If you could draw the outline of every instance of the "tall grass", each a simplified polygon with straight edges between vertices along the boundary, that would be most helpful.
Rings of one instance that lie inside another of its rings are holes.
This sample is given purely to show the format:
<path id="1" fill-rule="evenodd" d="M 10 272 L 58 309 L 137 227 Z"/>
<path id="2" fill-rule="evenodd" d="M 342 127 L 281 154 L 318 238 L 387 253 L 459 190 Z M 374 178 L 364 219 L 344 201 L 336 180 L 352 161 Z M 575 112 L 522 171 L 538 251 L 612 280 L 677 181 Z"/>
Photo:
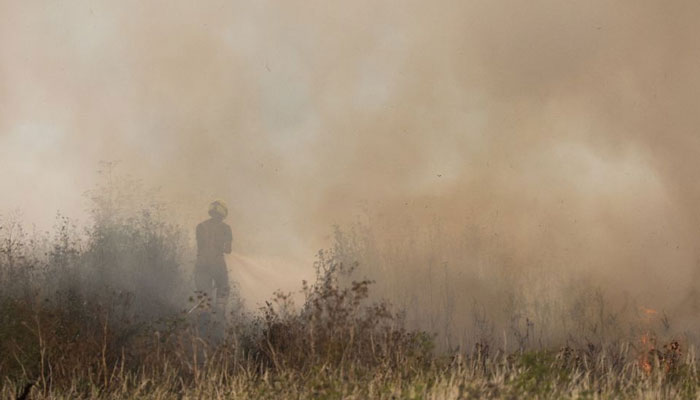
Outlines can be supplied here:
<path id="1" fill-rule="evenodd" d="M 627 287 L 618 286 L 611 288 L 602 280 L 584 270 L 571 267 L 575 260 L 562 260 L 560 265 L 532 262 L 526 265 L 517 265 L 512 254 L 518 252 L 497 236 L 483 233 L 483 228 L 467 226 L 458 234 L 445 232 L 438 220 L 428 225 L 409 225 L 398 235 L 395 230 L 383 231 L 370 223 L 357 223 L 349 227 L 336 228 L 334 251 L 343 263 L 358 263 L 356 274 L 377 282 L 370 298 L 388 300 L 404 311 L 407 328 L 435 332 L 435 345 L 438 350 L 448 352 L 487 344 L 491 347 L 511 351 L 544 350 L 569 346 L 578 347 L 591 343 L 602 346 L 626 340 L 636 341 L 647 332 L 654 331 L 661 341 L 677 340 L 689 346 L 699 344 L 694 327 L 698 324 L 674 319 L 674 314 L 662 308 L 651 310 L 654 305 L 650 296 L 635 295 L 635 283 L 643 279 L 631 275 Z M 684 293 L 674 295 L 659 285 L 655 292 L 665 298 L 683 299 Z"/>
<path id="2" fill-rule="evenodd" d="M 540 333 L 543 318 L 531 304 L 523 308 L 524 295 L 510 278 L 498 288 L 512 307 L 497 314 L 477 297 L 470 309 L 461 308 L 459 289 L 447 266 L 430 259 L 404 260 L 408 274 L 417 263 L 425 262 L 427 273 L 409 280 L 388 264 L 400 262 L 401 252 L 384 249 L 367 231 L 337 229 L 334 247 L 317 255 L 315 281 L 301 283 L 304 302 L 295 306 L 289 293 L 278 292 L 260 310 L 245 310 L 241 299 L 232 299 L 223 330 L 214 336 L 206 321 L 222 321 L 221 316 L 211 317 L 206 297 L 193 291 L 191 276 L 182 261 L 191 250 L 181 227 L 168 223 L 162 204 L 152 202 L 150 196 L 131 195 L 134 182 L 125 181 L 119 186 L 113 182 L 90 193 L 94 204 L 92 225 L 81 230 L 68 219 L 58 215 L 53 234 L 25 233 L 17 216 L 3 219 L 0 230 L 0 395 L 4 398 L 419 398 L 449 399 L 468 398 L 696 398 L 699 381 L 693 347 L 643 323 L 623 336 L 619 324 L 608 310 L 604 294 L 593 290 L 571 291 L 567 340 L 558 342 Z M 453 332 L 459 321 L 471 321 L 461 339 Z M 506 321 L 508 330 L 499 330 L 497 321 Z M 399 307 L 386 303 L 385 298 L 393 299 Z"/>

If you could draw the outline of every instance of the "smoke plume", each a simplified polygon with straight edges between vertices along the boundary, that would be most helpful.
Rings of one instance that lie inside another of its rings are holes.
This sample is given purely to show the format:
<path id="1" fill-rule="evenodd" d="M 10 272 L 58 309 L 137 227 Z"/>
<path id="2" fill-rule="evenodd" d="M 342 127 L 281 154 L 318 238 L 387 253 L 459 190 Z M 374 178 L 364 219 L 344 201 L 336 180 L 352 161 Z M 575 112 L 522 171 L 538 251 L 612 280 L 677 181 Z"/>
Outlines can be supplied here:
<path id="1" fill-rule="evenodd" d="M 206 206 L 213 197 L 228 201 L 236 253 L 267 258 L 265 269 L 246 271 L 246 282 L 269 279 L 296 284 L 314 251 L 329 244 L 331 225 L 366 224 L 384 252 L 394 243 L 409 243 L 415 232 L 438 226 L 432 246 L 418 247 L 459 274 L 461 268 L 489 268 L 490 263 L 511 264 L 515 275 L 543 269 L 555 276 L 584 276 L 613 292 L 642 296 L 652 305 L 692 320 L 700 244 L 699 136 L 700 116 L 694 109 L 700 101 L 698 3 L 693 1 L 466 1 L 220 1 L 22 2 L 0 1 L 0 167 L 5 178 L 0 210 L 21 209 L 28 220 L 40 227 L 49 227 L 56 209 L 76 218 L 85 218 L 83 193 L 95 183 L 100 160 L 119 161 L 119 169 L 159 188 L 172 207 L 173 219 L 189 227 L 206 217 Z"/>

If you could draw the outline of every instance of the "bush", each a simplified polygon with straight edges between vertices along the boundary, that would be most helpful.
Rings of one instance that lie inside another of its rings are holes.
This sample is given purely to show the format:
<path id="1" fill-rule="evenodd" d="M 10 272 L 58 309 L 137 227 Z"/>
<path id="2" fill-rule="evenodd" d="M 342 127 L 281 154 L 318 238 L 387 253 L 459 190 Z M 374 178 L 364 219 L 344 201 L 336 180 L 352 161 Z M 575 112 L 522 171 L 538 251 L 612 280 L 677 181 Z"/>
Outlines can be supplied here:
<path id="1" fill-rule="evenodd" d="M 354 281 L 343 287 L 341 277 L 350 275 L 353 268 L 347 268 L 335 258 L 334 253 L 320 251 L 315 265 L 317 278 L 313 284 L 302 283 L 306 301 L 298 313 L 291 303 L 289 295 L 278 293 L 272 302 L 268 302 L 259 321 L 263 328 L 261 337 L 254 351 L 265 363 L 279 369 L 287 368 L 306 369 L 323 364 L 331 368 L 371 368 L 380 366 L 384 368 L 395 368 L 400 365 L 421 365 L 430 359 L 432 344 L 430 337 L 425 333 L 406 330 L 400 313 L 394 312 L 386 302 L 367 302 L 371 280 Z"/>

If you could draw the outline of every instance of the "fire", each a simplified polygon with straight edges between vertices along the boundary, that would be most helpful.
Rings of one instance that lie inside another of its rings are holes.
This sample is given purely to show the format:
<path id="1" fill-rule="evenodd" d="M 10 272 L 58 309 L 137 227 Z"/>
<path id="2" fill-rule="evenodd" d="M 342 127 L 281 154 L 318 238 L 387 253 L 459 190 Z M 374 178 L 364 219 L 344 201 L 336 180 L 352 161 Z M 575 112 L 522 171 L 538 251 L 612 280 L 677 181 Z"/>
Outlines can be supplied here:
<path id="1" fill-rule="evenodd" d="M 650 359 L 650 355 L 655 353 L 656 346 L 656 339 L 649 332 L 645 332 L 640 339 L 642 352 L 639 359 L 639 364 L 642 369 L 647 375 L 651 374 L 652 370 L 652 365 Z"/>
<path id="2" fill-rule="evenodd" d="M 657 365 L 663 367 L 663 371 L 667 373 L 677 366 L 680 361 L 682 356 L 681 343 L 678 339 L 673 339 L 659 348 L 658 341 L 656 336 L 649 328 L 654 318 L 658 313 L 655 309 L 640 307 L 646 332 L 643 333 L 640 338 L 640 347 L 639 366 L 645 374 L 650 375 L 654 367 L 653 363 L 658 363 Z"/>
<path id="3" fill-rule="evenodd" d="M 655 310 L 650 308 L 646 308 L 642 306 L 640 306 L 640 310 L 648 317 L 650 317 L 656 315 L 658 312 Z"/>
<path id="4" fill-rule="evenodd" d="M 652 364 L 649 356 L 655 354 L 656 350 L 656 337 L 648 330 L 640 337 L 641 353 L 639 360 L 639 364 L 643 371 L 648 375 L 652 373 Z M 642 314 L 645 325 L 650 325 L 652 319 L 658 312 L 653 309 L 640 306 L 640 310 Z"/>

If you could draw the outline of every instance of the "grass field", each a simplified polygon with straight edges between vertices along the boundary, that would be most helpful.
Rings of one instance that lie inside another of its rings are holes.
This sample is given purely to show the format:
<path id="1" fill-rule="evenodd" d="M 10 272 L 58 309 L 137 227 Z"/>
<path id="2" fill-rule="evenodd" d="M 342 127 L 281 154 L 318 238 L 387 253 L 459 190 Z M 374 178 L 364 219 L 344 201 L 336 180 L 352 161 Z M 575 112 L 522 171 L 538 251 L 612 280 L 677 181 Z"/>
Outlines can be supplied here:
<path id="1" fill-rule="evenodd" d="M 82 308 L 82 315 L 70 315 L 50 307 L 23 309 L 26 304 L 6 301 L 3 305 L 2 398 L 20 397 L 28 393 L 33 398 L 334 398 L 434 399 L 491 398 L 696 398 L 699 381 L 695 356 L 672 344 L 642 353 L 634 343 L 619 343 L 601 348 L 592 344 L 580 349 L 571 348 L 506 353 L 484 346 L 450 354 L 434 354 L 429 335 L 403 330 L 393 314 L 380 306 L 360 311 L 353 306 L 363 290 L 340 291 L 327 287 L 312 289 L 317 302 L 303 312 L 281 315 L 271 305 L 266 314 L 246 321 L 245 326 L 230 326 L 226 336 L 215 344 L 184 319 L 141 326 L 110 318 L 108 309 Z"/>
<path id="2" fill-rule="evenodd" d="M 103 197 L 95 197 L 94 225 L 82 232 L 67 219 L 59 216 L 53 236 L 27 234 L 16 220 L 6 218 L 0 230 L 0 378 L 2 398 L 260 398 L 393 399 L 528 398 L 697 398 L 700 381 L 692 339 L 662 331 L 664 326 L 643 321 L 630 330 L 624 318 L 604 314 L 600 295 L 594 313 L 576 301 L 566 341 L 543 335 L 542 319 L 510 318 L 512 325 L 500 330 L 489 324 L 489 310 L 461 309 L 449 303 L 455 286 L 439 291 L 424 280 L 425 301 L 436 298 L 435 313 L 469 314 L 475 323 L 461 342 L 449 337 L 449 323 L 458 319 L 429 315 L 424 326 L 413 323 L 417 312 L 389 304 L 372 291 L 386 284 L 357 277 L 363 265 L 351 261 L 361 256 L 346 235 L 337 234 L 335 248 L 318 254 L 315 281 L 300 284 L 304 304 L 294 305 L 290 293 L 278 293 L 261 309 L 249 310 L 241 299 L 232 298 L 225 316 L 214 313 L 206 296 L 191 291 L 191 280 L 183 270 L 187 244 L 179 228 L 168 224 L 156 208 L 120 216 L 110 211 Z"/>

